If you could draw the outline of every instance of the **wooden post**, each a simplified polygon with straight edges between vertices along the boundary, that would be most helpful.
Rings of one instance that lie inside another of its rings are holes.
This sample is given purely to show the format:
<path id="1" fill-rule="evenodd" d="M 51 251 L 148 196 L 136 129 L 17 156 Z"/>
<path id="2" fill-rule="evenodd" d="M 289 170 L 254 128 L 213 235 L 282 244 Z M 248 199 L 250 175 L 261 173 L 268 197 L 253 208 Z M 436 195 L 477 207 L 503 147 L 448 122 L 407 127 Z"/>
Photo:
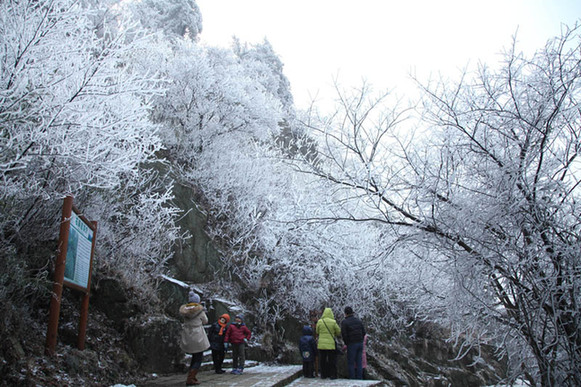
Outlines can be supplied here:
<path id="1" fill-rule="evenodd" d="M 57 341 L 58 327 L 65 269 L 66 258 L 70 225 L 70 220 L 72 215 L 73 201 L 73 196 L 67 196 L 64 200 L 60 227 L 59 244 L 55 266 L 53 289 L 50 305 L 49 318 L 46 341 L 45 352 L 48 355 L 54 355 Z"/>
<path id="2" fill-rule="evenodd" d="M 82 305 L 81 303 L 80 321 L 79 326 L 78 341 L 77 345 L 79 350 L 84 350 L 85 344 L 85 340 L 87 323 L 88 319 L 89 297 L 89 289 L 87 292 L 83 294 Z"/>
<path id="3" fill-rule="evenodd" d="M 87 288 L 85 293 L 84 293 L 81 307 L 79 328 L 78 341 L 77 345 L 79 350 L 84 350 L 85 346 L 86 329 L 88 320 L 89 299 L 90 297 L 91 281 L 92 265 L 96 242 L 97 222 L 93 221 L 92 223 L 93 227 L 93 235 L 91 251 L 91 260 L 89 272 L 89 277 L 87 283 Z"/>

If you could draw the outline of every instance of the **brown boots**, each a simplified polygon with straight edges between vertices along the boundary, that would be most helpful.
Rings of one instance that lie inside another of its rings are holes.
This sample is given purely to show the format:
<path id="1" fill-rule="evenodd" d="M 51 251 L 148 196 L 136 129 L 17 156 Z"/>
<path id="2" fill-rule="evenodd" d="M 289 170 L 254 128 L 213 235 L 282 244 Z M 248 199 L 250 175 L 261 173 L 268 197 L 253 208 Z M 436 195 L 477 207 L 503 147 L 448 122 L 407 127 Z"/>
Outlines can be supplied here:
<path id="1" fill-rule="evenodd" d="M 197 369 L 192 369 L 191 371 L 190 369 L 187 377 L 186 386 L 197 385 L 201 384 L 200 383 L 197 379 L 196 376 L 199 370 Z"/>

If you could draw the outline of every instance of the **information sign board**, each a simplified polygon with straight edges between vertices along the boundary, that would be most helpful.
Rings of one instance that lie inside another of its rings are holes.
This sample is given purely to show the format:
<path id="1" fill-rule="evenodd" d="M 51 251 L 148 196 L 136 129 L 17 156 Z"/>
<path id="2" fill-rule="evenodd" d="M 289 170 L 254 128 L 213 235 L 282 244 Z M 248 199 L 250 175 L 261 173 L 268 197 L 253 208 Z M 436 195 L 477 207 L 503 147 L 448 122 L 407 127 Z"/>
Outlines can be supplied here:
<path id="1" fill-rule="evenodd" d="M 75 285 L 84 289 L 88 289 L 90 276 L 92 247 L 94 235 L 93 229 L 72 210 L 71 216 L 65 267 L 64 280 L 70 284 Z"/>
<path id="2" fill-rule="evenodd" d="M 66 196 L 63 203 L 57 254 L 54 271 L 54 279 L 52 296 L 50 301 L 49 318 L 45 349 L 46 354 L 54 355 L 57 342 L 58 328 L 62 294 L 64 285 L 83 292 L 83 296 L 80 314 L 78 345 L 79 350 L 84 350 L 87 323 L 90 292 L 90 283 L 92 260 L 96 243 L 97 223 L 88 221 L 73 205 L 73 196 Z"/>

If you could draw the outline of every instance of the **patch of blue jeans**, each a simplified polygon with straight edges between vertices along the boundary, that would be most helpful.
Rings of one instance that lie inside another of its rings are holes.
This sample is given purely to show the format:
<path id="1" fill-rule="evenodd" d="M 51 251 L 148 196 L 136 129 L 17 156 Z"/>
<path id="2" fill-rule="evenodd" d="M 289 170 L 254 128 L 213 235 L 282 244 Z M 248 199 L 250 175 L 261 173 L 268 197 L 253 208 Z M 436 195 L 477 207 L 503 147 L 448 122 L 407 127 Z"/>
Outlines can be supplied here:
<path id="1" fill-rule="evenodd" d="M 351 343 L 347 345 L 347 360 L 349 376 L 350 379 L 362 379 L 363 377 L 362 363 L 363 343 L 359 342 L 360 343 Z"/>

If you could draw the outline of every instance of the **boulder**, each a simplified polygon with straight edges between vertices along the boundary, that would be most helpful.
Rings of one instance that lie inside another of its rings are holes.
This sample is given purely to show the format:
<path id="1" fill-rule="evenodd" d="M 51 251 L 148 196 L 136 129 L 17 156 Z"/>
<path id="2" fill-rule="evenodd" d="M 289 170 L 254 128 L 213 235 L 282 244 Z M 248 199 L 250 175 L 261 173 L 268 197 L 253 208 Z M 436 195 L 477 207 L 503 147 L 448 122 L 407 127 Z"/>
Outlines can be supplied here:
<path id="1" fill-rule="evenodd" d="M 124 286 L 120 280 L 113 278 L 101 278 L 93 282 L 90 308 L 96 308 L 104 312 L 107 317 L 112 321 L 119 330 L 123 330 L 125 325 L 126 320 L 139 313 L 139 307 L 135 302 L 131 302 L 126 290 Z"/>
<path id="2" fill-rule="evenodd" d="M 148 372 L 165 373 L 180 372 L 182 371 L 180 363 L 181 359 L 184 355 L 179 346 L 179 339 L 181 331 L 181 323 L 177 320 L 164 315 L 160 316 L 147 317 L 145 320 L 133 319 L 127 328 L 127 336 L 129 345 L 142 369 Z"/>
<path id="3" fill-rule="evenodd" d="M 165 276 L 163 276 L 158 288 L 158 293 L 163 305 L 163 309 L 166 314 L 176 319 L 179 319 L 179 307 L 183 304 L 187 302 L 189 290 L 190 289 L 189 285 L 181 281 Z"/>

